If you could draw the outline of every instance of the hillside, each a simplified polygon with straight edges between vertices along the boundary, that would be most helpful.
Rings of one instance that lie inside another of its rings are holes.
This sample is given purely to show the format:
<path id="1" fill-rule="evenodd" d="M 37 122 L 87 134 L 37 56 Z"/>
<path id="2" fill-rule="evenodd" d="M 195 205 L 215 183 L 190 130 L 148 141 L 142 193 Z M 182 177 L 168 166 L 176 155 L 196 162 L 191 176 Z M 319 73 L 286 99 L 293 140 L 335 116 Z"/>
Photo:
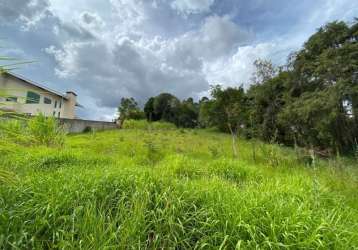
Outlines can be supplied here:
<path id="1" fill-rule="evenodd" d="M 163 126 L 159 129 L 127 129 L 67 136 L 64 147 L 27 146 L 13 145 L 1 151 L 0 166 L 16 175 L 15 181 L 0 183 L 0 249 L 137 249 L 141 248 L 160 249 L 258 249 L 353 249 L 358 247 L 358 166 L 346 159 L 326 161 L 320 160 L 310 167 L 304 157 L 298 157 L 292 149 L 257 142 L 240 140 L 238 146 L 239 155 L 237 159 L 232 158 L 230 135 L 207 130 L 181 130 Z"/>

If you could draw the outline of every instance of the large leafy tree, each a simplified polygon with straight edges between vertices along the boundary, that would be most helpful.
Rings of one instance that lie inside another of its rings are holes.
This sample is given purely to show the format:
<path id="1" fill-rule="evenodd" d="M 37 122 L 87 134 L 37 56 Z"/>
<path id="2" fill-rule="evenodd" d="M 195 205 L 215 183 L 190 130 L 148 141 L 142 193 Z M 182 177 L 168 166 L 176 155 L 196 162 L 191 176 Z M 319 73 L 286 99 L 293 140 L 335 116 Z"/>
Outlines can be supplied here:
<path id="1" fill-rule="evenodd" d="M 119 116 L 120 126 L 123 126 L 125 120 L 130 119 L 144 119 L 144 114 L 140 109 L 137 102 L 136 102 L 134 98 L 130 97 L 132 98 L 122 98 L 121 101 L 120 105 L 118 108 Z"/>
<path id="2" fill-rule="evenodd" d="M 150 121 L 155 121 L 160 120 L 160 118 L 159 116 L 158 118 L 154 112 L 154 102 L 155 98 L 154 97 L 150 97 L 146 103 L 144 107 L 144 112 L 147 120 Z"/>
<path id="3" fill-rule="evenodd" d="M 329 148 L 335 151 L 348 151 L 352 149 L 357 139 L 357 101 L 358 89 L 355 75 L 358 70 L 358 46 L 356 32 L 356 25 L 349 27 L 343 22 L 333 22 L 320 29 L 305 43 L 304 47 L 298 54 L 293 66 L 293 71 L 294 79 L 289 87 L 290 95 L 287 96 L 286 104 L 280 120 L 290 126 L 296 135 L 299 143 L 305 146 L 310 146 L 322 148 Z"/>
<path id="4" fill-rule="evenodd" d="M 180 102 L 178 98 L 171 94 L 167 93 L 162 93 L 155 98 L 153 104 L 154 114 L 161 120 L 163 120 L 169 122 L 176 123 L 180 108 Z"/>
<path id="5" fill-rule="evenodd" d="M 224 91 L 220 85 L 215 85 L 217 86 L 212 86 L 211 91 L 212 100 L 205 101 L 201 108 L 201 117 L 210 120 L 210 125 L 218 127 L 220 130 L 230 132 L 232 139 L 233 153 L 236 158 L 237 155 L 237 144 L 236 140 L 240 130 L 246 126 L 247 122 L 247 99 L 243 87 L 235 88 L 227 88 Z"/>
<path id="6" fill-rule="evenodd" d="M 181 102 L 178 98 L 171 94 L 167 93 L 162 93 L 157 96 L 149 98 L 145 105 L 144 110 L 147 120 L 152 121 L 157 121 L 161 120 L 173 123 L 180 127 L 188 127 L 193 128 L 198 125 L 199 104 L 194 102 L 193 98 L 189 98 Z"/>
<path id="7" fill-rule="evenodd" d="M 350 26 L 343 22 L 332 22 L 321 28 L 309 38 L 301 50 L 290 55 L 288 64 L 284 67 L 277 69 L 270 62 L 262 60 L 255 61 L 256 71 L 252 79 L 253 84 L 248 91 L 249 104 L 248 111 L 250 123 L 248 127 L 251 134 L 267 141 L 275 141 L 288 144 L 296 143 L 302 146 L 341 152 L 347 152 L 356 147 L 358 134 L 358 23 Z"/>
<path id="8" fill-rule="evenodd" d="M 285 99 L 287 88 L 287 84 L 291 81 L 289 72 L 281 72 L 277 77 L 272 78 L 261 84 L 252 85 L 248 92 L 248 96 L 250 105 L 249 108 L 249 114 L 251 134 L 264 140 L 272 142 L 286 140 L 285 131 L 277 122 L 277 117 L 285 104 Z"/>
<path id="9" fill-rule="evenodd" d="M 189 98 L 183 101 L 182 100 L 180 107 L 180 111 L 177 120 L 177 124 L 180 128 L 181 127 L 193 128 L 198 126 L 199 106 L 199 104 L 194 102 L 193 98 Z"/>
<path id="10" fill-rule="evenodd" d="M 179 113 L 180 109 L 180 102 L 178 98 L 171 94 L 167 93 L 162 93 L 158 95 L 159 96 L 149 98 L 149 99 L 146 103 L 144 109 L 145 114 L 148 120 L 155 121 L 163 120 L 164 121 L 175 123 L 177 122 L 177 117 Z"/>

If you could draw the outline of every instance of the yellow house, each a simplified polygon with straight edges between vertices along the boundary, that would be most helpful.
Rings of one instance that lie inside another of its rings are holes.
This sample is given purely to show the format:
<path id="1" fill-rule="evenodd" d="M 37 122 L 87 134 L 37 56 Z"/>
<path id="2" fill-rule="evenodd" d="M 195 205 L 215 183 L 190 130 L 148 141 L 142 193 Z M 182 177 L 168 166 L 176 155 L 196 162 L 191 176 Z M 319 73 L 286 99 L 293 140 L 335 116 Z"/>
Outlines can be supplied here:
<path id="1" fill-rule="evenodd" d="M 59 118 L 65 118 L 72 119 L 76 118 L 75 111 L 75 106 L 80 106 L 76 101 L 77 95 L 71 91 L 66 92 L 66 94 L 62 94 L 11 72 L 0 74 L 0 93 L 3 93 L 0 96 L 1 109 L 31 115 L 35 115 L 41 113 L 47 116 L 53 116 Z"/>

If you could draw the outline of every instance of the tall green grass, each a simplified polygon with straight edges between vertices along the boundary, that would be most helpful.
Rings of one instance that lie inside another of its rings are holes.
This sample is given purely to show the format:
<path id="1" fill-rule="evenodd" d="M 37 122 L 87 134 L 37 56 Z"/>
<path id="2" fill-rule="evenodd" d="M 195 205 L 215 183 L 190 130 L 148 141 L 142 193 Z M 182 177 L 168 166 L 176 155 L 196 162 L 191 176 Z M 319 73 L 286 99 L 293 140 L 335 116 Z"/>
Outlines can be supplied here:
<path id="1" fill-rule="evenodd" d="M 39 145 L 54 146 L 62 146 L 65 140 L 65 133 L 62 127 L 59 126 L 55 118 L 51 117 L 46 117 L 42 114 L 33 117 L 29 117 L 15 114 L 10 115 L 8 114 L 4 116 L 0 116 L 0 137 L 2 140 L 2 145 L 7 147 L 7 143 L 11 142 L 19 144 L 33 145 L 35 144 Z"/>
<path id="2" fill-rule="evenodd" d="M 141 129 L 136 126 L 122 130 L 73 135 L 69 135 L 61 148 L 37 144 L 10 144 L 11 150 L 1 156 L 0 163 L 4 170 L 16 173 L 15 185 L 10 183 L 0 184 L 0 248 L 7 249 L 251 249 L 358 249 L 358 174 L 357 163 L 349 159 L 339 159 L 342 162 L 318 160 L 314 169 L 299 158 L 292 150 L 275 145 L 266 145 L 259 142 L 239 140 L 239 159 L 232 158 L 230 136 L 205 130 L 186 130 L 164 129 L 160 126 L 152 126 L 149 130 L 147 125 Z"/>
<path id="3" fill-rule="evenodd" d="M 122 127 L 125 129 L 144 129 L 151 130 L 149 129 L 161 130 L 165 130 L 176 129 L 176 127 L 174 124 L 166 122 L 150 122 L 150 123 L 145 120 L 126 120 Z"/>

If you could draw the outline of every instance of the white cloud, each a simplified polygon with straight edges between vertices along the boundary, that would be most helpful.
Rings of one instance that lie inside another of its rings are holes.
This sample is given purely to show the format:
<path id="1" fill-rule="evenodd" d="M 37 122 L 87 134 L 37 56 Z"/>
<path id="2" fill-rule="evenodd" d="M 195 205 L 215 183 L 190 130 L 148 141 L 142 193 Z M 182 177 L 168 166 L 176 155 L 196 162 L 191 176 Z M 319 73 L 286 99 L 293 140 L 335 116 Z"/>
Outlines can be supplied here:
<path id="1" fill-rule="evenodd" d="M 47 52 L 53 55 L 58 63 L 56 73 L 60 76 L 77 82 L 83 89 L 87 89 L 90 96 L 97 99 L 99 105 L 103 106 L 112 107 L 117 106 L 121 97 L 126 96 L 132 96 L 142 100 L 156 94 L 165 91 L 175 93 L 181 97 L 186 97 L 194 94 L 207 88 L 208 86 L 201 69 L 197 72 L 189 68 L 182 70 L 166 62 L 165 58 L 162 58 L 160 50 L 150 49 L 154 46 L 148 44 L 142 45 L 146 42 L 142 40 L 138 41 L 133 40 L 128 37 L 119 37 L 109 46 L 103 41 L 87 42 L 69 42 L 61 49 L 57 49 L 53 47 L 48 48 Z"/>
<path id="2" fill-rule="evenodd" d="M 162 92 L 171 92 L 182 98 L 190 96 L 195 96 L 199 93 L 208 89 L 208 82 L 204 70 L 203 65 L 214 61 L 221 60 L 232 52 L 236 50 L 239 45 L 249 41 L 251 33 L 243 30 L 227 17 L 212 16 L 205 19 L 200 29 L 196 31 L 191 31 L 172 39 L 166 39 L 156 36 L 151 38 L 144 36 L 140 33 L 135 34 L 125 30 L 117 34 L 118 27 L 112 30 L 105 29 L 106 35 L 100 36 L 87 40 L 81 39 L 77 41 L 72 39 L 64 42 L 60 49 L 53 46 L 46 49 L 47 53 L 54 56 L 57 63 L 56 74 L 60 77 L 75 81 L 84 89 L 88 90 L 88 94 L 97 100 L 99 106 L 113 107 L 117 106 L 121 97 L 126 96 L 132 96 L 142 100 Z M 87 12 L 81 15 L 81 20 L 85 18 L 90 23 L 99 23 L 101 27 L 106 27 L 105 23 L 95 14 Z M 83 27 L 83 21 L 72 23 L 72 30 L 79 26 Z"/>
<path id="3" fill-rule="evenodd" d="M 90 30 L 96 31 L 94 30 L 96 30 L 105 28 L 105 24 L 101 17 L 96 13 L 85 11 L 80 14 L 79 20 L 78 20 L 81 25 L 82 26 Z"/>
<path id="4" fill-rule="evenodd" d="M 201 13 L 204 12 L 208 12 L 210 11 L 210 7 L 214 4 L 215 0 L 174 0 L 171 5 L 171 7 L 179 12 L 184 15 Z"/>
<path id="5" fill-rule="evenodd" d="M 235 54 L 227 58 L 223 58 L 213 63 L 207 64 L 205 66 L 205 73 L 207 76 L 208 81 L 212 84 L 221 84 L 227 87 L 230 86 L 237 86 L 243 84 L 246 88 L 250 82 L 250 79 L 254 71 L 253 63 L 257 58 L 266 59 L 271 59 L 272 55 L 278 49 L 277 44 L 273 43 L 259 43 L 261 44 L 243 46 L 238 48 Z"/>
<path id="6" fill-rule="evenodd" d="M 0 5 L 0 21 L 6 24 L 11 24 L 15 21 L 21 21 L 22 25 L 21 26 L 22 28 L 27 30 L 36 25 L 40 21 L 47 16 L 51 14 L 49 10 L 49 4 L 48 0 L 1 0 Z"/>

